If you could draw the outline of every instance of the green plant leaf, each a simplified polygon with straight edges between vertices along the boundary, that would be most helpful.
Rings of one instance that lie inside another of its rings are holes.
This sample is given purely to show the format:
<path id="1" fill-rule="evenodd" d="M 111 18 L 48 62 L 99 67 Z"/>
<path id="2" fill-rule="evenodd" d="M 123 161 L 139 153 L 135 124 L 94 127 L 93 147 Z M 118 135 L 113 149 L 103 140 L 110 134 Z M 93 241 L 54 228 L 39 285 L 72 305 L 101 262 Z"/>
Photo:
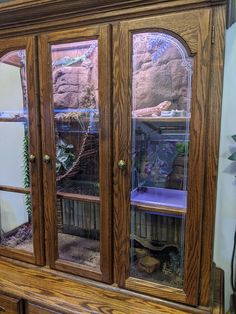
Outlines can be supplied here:
<path id="1" fill-rule="evenodd" d="M 71 151 L 71 150 L 74 146 L 72 144 L 68 144 L 63 140 L 59 138 L 58 140 L 56 154 L 56 172 L 57 174 L 61 174 L 64 172 L 69 170 L 73 165 L 74 159 L 75 161 L 75 156 Z"/>
<path id="2" fill-rule="evenodd" d="M 235 142 L 236 142 L 236 135 L 233 135 L 232 137 Z"/>
<path id="3" fill-rule="evenodd" d="M 229 157 L 227 158 L 232 161 L 236 161 L 236 152 L 234 153 Z"/>

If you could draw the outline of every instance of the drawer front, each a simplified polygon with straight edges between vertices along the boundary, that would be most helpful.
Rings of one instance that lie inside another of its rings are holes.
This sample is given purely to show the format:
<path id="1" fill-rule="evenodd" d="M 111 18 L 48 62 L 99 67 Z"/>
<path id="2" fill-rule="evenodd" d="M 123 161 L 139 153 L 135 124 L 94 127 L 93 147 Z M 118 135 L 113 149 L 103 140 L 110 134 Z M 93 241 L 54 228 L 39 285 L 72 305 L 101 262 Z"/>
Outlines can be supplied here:
<path id="1" fill-rule="evenodd" d="M 58 312 L 44 308 L 38 305 L 32 304 L 33 303 L 28 303 L 26 307 L 26 314 L 60 314 L 62 313 Z"/>
<path id="2" fill-rule="evenodd" d="M 0 314 L 11 314 L 22 313 L 22 309 L 21 304 L 22 302 L 18 299 L 11 297 L 3 295 L 0 295 Z"/>

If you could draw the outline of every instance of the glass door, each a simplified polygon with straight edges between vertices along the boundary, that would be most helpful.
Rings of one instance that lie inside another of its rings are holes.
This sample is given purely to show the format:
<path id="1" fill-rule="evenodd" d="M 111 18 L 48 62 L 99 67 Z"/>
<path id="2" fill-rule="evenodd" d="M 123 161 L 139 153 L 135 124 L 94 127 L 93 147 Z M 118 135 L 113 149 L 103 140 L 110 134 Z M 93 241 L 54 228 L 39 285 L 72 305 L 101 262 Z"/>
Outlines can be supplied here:
<path id="1" fill-rule="evenodd" d="M 118 246 L 115 261 L 116 277 L 119 285 L 137 291 L 192 304 L 196 303 L 200 259 L 202 200 L 204 173 L 204 116 L 207 97 L 204 89 L 208 81 L 207 57 L 210 53 L 210 40 L 206 21 L 209 21 L 209 13 L 206 9 L 202 14 L 196 13 L 191 21 L 187 21 L 187 13 L 176 14 L 155 18 L 143 19 L 121 23 L 117 31 L 122 39 L 122 48 L 118 48 L 120 70 L 115 101 L 115 116 L 119 117 L 119 121 L 114 127 L 114 136 L 116 140 L 114 169 L 116 186 L 115 192 L 121 191 L 115 202 L 115 220 Z M 190 29 L 186 35 L 186 28 Z"/>
<path id="2" fill-rule="evenodd" d="M 41 59 L 42 76 L 41 80 L 44 91 L 42 102 L 44 117 L 44 154 L 45 196 L 48 200 L 46 204 L 47 216 L 50 223 L 46 224 L 47 237 L 50 239 L 47 247 L 51 267 L 64 270 L 95 279 L 109 282 L 111 277 L 111 255 L 110 230 L 111 226 L 110 215 L 111 182 L 110 161 L 111 156 L 110 147 L 110 99 L 108 27 L 82 29 L 42 36 L 42 56 L 47 52 L 46 60 Z M 45 85 L 44 80 L 51 83 L 50 87 Z M 50 64 L 50 69 L 46 68 L 44 64 Z"/>
<path id="3" fill-rule="evenodd" d="M 179 288 L 183 288 L 185 218 L 187 209 L 188 150 L 190 137 L 189 128 L 191 121 L 192 73 L 193 58 L 189 56 L 187 51 L 183 44 L 173 36 L 162 32 L 152 31 L 133 34 L 132 39 L 132 119 L 131 130 L 132 134 L 131 199 L 131 223 L 130 276 L 145 280 Z M 146 59 L 142 58 L 146 55 Z"/>
<path id="4" fill-rule="evenodd" d="M 33 262 L 39 264 L 43 264 L 43 248 L 40 194 L 40 179 L 39 175 L 40 169 L 40 162 L 39 135 L 36 128 L 38 116 L 38 112 L 35 82 L 35 45 L 34 38 L 26 38 L 5 40 L 0 42 L 0 93 L 1 97 L 0 110 L 0 144 L 1 148 L 0 181 L 0 254 L 26 261 Z"/>

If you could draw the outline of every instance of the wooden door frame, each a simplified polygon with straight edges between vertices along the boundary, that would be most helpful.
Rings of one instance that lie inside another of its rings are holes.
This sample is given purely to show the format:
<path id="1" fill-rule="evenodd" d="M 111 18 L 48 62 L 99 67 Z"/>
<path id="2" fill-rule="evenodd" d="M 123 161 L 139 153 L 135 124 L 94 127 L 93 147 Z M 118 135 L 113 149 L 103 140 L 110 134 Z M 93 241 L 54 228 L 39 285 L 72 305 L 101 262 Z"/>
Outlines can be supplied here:
<path id="1" fill-rule="evenodd" d="M 111 191 L 112 185 L 111 162 L 111 105 L 110 107 L 111 97 L 110 36 L 110 27 L 107 25 L 73 29 L 60 32 L 52 32 L 41 35 L 39 41 L 40 63 L 40 88 L 42 113 L 43 155 L 48 154 L 51 158 L 51 162 L 43 165 L 44 175 L 45 218 L 47 261 L 51 268 L 72 273 L 77 275 L 109 283 L 112 283 L 112 246 L 111 242 L 112 238 L 112 224 L 111 203 L 112 205 Z M 57 237 L 57 218 L 55 209 L 56 199 L 56 176 L 54 167 L 55 163 L 55 144 L 54 121 L 52 94 L 52 87 L 50 51 L 50 45 L 52 44 L 91 40 L 92 39 L 98 39 L 99 71 L 98 77 L 99 91 L 99 111 L 100 123 L 99 145 L 100 201 L 100 217 L 101 221 L 100 232 L 100 264 L 101 272 L 97 272 L 91 268 L 70 262 L 58 259 Z"/>
<path id="2" fill-rule="evenodd" d="M 38 73 L 37 66 L 37 42 L 35 36 L 25 36 L 23 37 L 17 37 L 7 40 L 0 40 L 0 55 L 5 55 L 3 54 L 14 50 L 25 49 L 26 51 L 27 90 L 28 104 L 28 112 L 29 144 L 30 152 L 28 152 L 36 157 L 34 162 L 30 164 L 31 182 L 31 193 L 29 189 L 1 186 L 0 190 L 11 192 L 31 194 L 33 212 L 32 218 L 33 228 L 33 254 L 21 250 L 17 250 L 13 248 L 3 247 L 0 248 L 0 254 L 4 256 L 39 265 L 44 265 L 44 242 L 42 198 L 41 175 L 41 147 L 40 130 L 39 126 L 40 122 L 40 116 L 38 96 L 38 82 L 37 77 Z"/>
<path id="3" fill-rule="evenodd" d="M 155 17 L 145 18 L 117 23 L 114 27 L 114 55 L 113 64 L 115 81 L 114 92 L 114 169 L 114 210 L 115 220 L 114 233 L 115 239 L 114 270 L 115 282 L 122 287 L 179 302 L 197 305 L 198 301 L 198 290 L 200 278 L 201 232 L 203 205 L 205 150 L 205 138 L 206 108 L 208 100 L 208 85 L 210 69 L 211 43 L 211 10 L 207 8 L 183 13 L 176 13 Z M 195 72 L 193 76 L 193 84 L 192 115 L 190 129 L 191 138 L 189 155 L 190 165 L 188 172 L 188 210 L 185 233 L 188 239 L 185 243 L 185 256 L 184 289 L 177 289 L 156 284 L 129 277 L 130 199 L 130 180 L 127 175 L 131 170 L 131 160 L 130 156 L 131 144 L 130 110 L 131 106 L 131 60 L 130 37 L 132 32 L 151 30 L 165 30 L 174 34 L 178 34 L 178 38 L 182 37 L 195 59 Z M 117 164 L 120 159 L 127 161 L 127 170 L 123 172 L 119 171 Z M 198 61 L 200 57 L 202 64 Z M 186 24 L 188 29 L 186 32 Z"/>

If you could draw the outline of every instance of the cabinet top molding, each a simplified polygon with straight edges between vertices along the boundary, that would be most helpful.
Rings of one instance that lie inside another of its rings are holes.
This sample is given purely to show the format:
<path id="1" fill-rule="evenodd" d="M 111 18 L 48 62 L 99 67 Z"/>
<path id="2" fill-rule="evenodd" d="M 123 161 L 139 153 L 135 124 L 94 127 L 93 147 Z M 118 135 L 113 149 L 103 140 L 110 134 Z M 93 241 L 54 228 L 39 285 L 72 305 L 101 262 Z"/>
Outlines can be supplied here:
<path id="1" fill-rule="evenodd" d="M 49 0 L 2 0 L 5 2 L 0 3 L 0 27 L 10 28 L 12 26 L 17 26 L 18 24 L 36 22 L 45 22 L 59 18 L 68 17 L 78 15 L 91 14 L 100 12 L 100 13 L 118 10 L 133 8 L 133 9 L 150 5 L 155 6 L 157 10 L 172 10 L 180 8 L 182 9 L 187 8 L 194 8 L 218 5 L 226 3 L 226 0 L 95 0 Z"/>

